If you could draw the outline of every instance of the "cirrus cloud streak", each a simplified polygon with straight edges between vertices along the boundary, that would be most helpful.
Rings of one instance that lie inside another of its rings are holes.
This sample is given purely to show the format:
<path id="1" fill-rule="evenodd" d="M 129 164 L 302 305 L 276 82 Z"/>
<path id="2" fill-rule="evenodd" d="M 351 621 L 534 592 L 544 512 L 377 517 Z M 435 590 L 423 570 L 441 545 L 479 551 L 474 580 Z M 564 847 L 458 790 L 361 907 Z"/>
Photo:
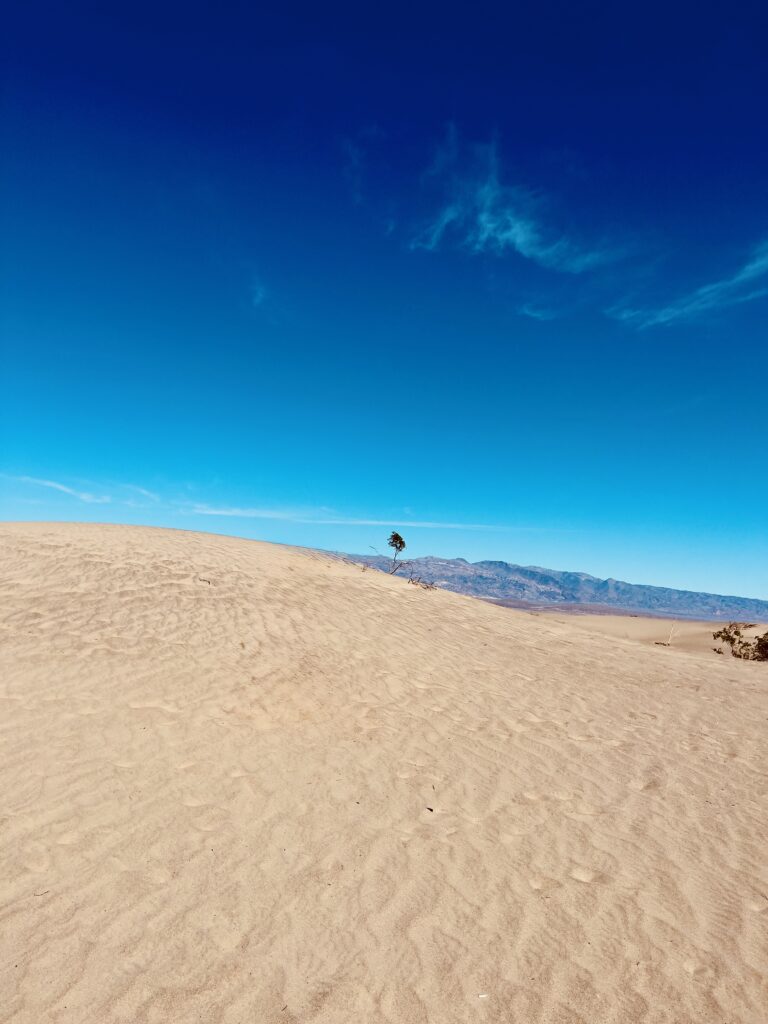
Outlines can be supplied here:
<path id="1" fill-rule="evenodd" d="M 752 301 L 768 295 L 768 240 L 763 240 L 753 251 L 751 258 L 733 275 L 700 287 L 669 304 L 656 308 L 613 307 L 605 311 L 608 315 L 642 329 L 655 326 L 661 326 L 693 319 L 705 313 Z"/>

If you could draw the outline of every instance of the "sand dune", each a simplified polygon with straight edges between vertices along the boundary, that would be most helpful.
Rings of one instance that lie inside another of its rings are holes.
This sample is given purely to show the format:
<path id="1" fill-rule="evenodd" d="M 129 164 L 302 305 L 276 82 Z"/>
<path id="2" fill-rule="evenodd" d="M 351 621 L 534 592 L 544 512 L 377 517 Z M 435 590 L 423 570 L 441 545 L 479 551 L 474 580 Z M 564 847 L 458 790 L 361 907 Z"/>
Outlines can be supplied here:
<path id="1" fill-rule="evenodd" d="M 639 615 L 617 614 L 564 614 L 555 610 L 532 613 L 532 615 L 545 615 L 547 619 L 565 623 L 597 635 L 638 641 L 642 643 L 660 646 L 666 645 L 677 651 L 686 651 L 706 654 L 712 657 L 720 657 L 715 652 L 716 646 L 724 650 L 724 655 L 730 659 L 731 655 L 727 644 L 713 638 L 713 631 L 720 629 L 725 623 L 682 619 L 660 618 Z M 768 624 L 760 623 L 744 631 L 744 636 L 750 639 L 768 630 Z"/>
<path id="2" fill-rule="evenodd" d="M 310 552 L 209 535 L 113 526 L 7 524 L 0 526 L 2 648 L 0 798 L 0 1022 L 96 1024 L 158 1022 L 313 1022 L 630 1024 L 764 1024 L 768 1019 L 768 667 L 603 634 L 570 620 L 509 610 L 441 591 L 429 591 Z"/>

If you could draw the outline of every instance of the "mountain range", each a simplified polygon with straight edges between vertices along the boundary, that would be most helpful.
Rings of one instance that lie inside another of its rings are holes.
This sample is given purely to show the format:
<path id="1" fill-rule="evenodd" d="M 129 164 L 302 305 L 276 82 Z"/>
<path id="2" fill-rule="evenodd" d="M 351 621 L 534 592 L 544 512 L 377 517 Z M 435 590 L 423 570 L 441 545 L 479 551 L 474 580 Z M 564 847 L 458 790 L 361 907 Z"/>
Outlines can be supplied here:
<path id="1" fill-rule="evenodd" d="M 481 561 L 472 563 L 462 558 L 447 559 L 427 556 L 406 560 L 400 573 L 444 589 L 514 607 L 543 608 L 558 606 L 563 610 L 667 616 L 694 619 L 768 621 L 768 601 L 628 583 L 614 579 L 600 579 L 586 573 L 555 570 L 532 566 L 523 566 L 500 561 Z M 355 561 L 383 571 L 390 571 L 391 559 L 377 555 L 349 555 Z"/>

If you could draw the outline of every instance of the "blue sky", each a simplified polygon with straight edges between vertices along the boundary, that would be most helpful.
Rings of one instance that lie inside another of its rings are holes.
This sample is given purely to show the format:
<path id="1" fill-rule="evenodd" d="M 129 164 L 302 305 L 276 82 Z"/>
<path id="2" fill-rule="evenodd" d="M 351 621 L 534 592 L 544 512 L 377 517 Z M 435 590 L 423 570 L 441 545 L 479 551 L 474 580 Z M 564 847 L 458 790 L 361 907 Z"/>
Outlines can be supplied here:
<path id="1" fill-rule="evenodd" d="M 8 15 L 2 117 L 2 368 L 0 517 L 160 524 L 352 551 L 383 547 L 390 528 L 401 529 L 411 554 L 496 558 L 651 583 L 768 598 L 768 401 L 767 16 L 757 6 L 552 5 L 537 12 L 495 3 L 452 14 L 443 6 L 310 8 L 265 14 L 254 5 L 228 5 L 225 13 L 190 4 L 143 11 L 32 5 Z"/>

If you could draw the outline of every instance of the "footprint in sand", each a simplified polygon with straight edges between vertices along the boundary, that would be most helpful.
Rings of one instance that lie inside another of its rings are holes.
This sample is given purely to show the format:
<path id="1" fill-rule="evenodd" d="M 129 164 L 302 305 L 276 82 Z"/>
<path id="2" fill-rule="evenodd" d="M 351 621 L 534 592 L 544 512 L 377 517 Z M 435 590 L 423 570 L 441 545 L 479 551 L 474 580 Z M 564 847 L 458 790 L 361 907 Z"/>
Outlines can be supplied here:
<path id="1" fill-rule="evenodd" d="M 583 822 L 591 822 L 592 819 L 606 813 L 605 809 L 597 808 L 588 804 L 580 804 L 566 813 L 566 817 L 572 820 Z"/>
<path id="2" fill-rule="evenodd" d="M 545 893 L 560 887 L 562 883 L 556 879 L 546 876 L 534 876 L 528 879 L 528 883 L 531 889 L 537 892 Z"/>
<path id="3" fill-rule="evenodd" d="M 658 777 L 651 776 L 644 778 L 636 779 L 629 783 L 630 787 L 631 788 L 639 792 L 646 792 L 661 788 L 662 782 Z"/>
<path id="4" fill-rule="evenodd" d="M 605 876 L 600 872 L 581 865 L 575 865 L 569 873 L 571 878 L 586 884 L 593 884 L 606 881 Z"/>
<path id="5" fill-rule="evenodd" d="M 683 965 L 686 972 L 690 974 L 694 980 L 700 982 L 713 980 L 716 976 L 715 970 L 711 967 L 705 964 L 696 961 L 692 959 L 687 959 Z"/>

